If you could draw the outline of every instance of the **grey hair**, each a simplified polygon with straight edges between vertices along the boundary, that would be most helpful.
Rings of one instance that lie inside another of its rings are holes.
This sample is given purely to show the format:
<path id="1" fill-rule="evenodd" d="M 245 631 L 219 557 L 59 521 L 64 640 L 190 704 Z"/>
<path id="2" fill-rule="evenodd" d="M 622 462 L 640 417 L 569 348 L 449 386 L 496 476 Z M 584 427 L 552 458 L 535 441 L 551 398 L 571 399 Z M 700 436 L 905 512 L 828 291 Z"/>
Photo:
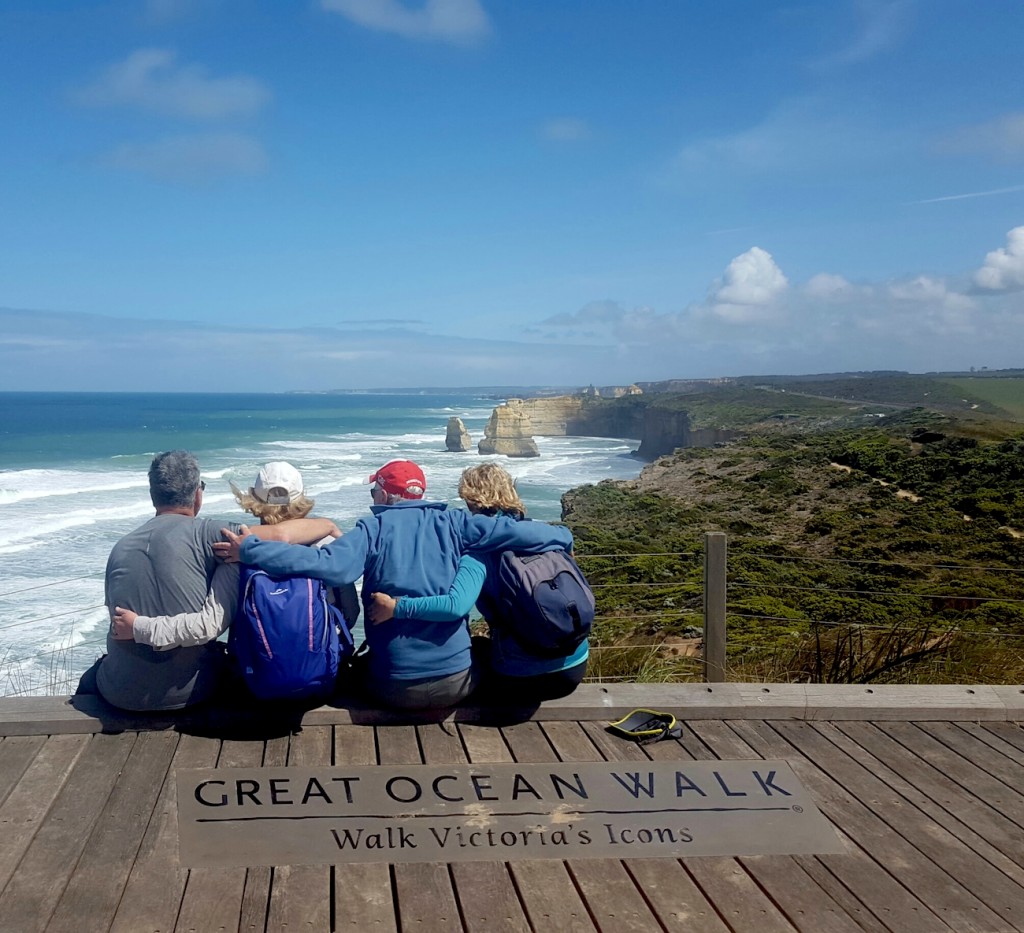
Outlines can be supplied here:
<path id="1" fill-rule="evenodd" d="M 158 454 L 153 460 L 149 469 L 149 479 L 151 499 L 154 507 L 181 507 L 188 508 L 192 506 L 201 480 L 198 461 L 192 453 L 181 450 L 174 450 Z"/>

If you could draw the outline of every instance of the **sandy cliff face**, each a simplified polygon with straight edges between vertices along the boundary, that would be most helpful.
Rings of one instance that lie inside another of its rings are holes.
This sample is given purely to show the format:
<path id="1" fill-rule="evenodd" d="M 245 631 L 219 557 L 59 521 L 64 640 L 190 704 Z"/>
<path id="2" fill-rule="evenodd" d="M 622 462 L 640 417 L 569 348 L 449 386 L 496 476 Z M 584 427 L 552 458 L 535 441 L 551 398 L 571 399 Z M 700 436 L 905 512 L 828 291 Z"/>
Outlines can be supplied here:
<path id="1" fill-rule="evenodd" d="M 584 404 L 583 396 L 559 396 L 557 397 L 530 399 L 520 402 L 532 426 L 532 434 L 540 436 L 565 436 L 576 432 L 568 430 L 569 425 L 578 421 Z"/>
<path id="2" fill-rule="evenodd" d="M 653 405 L 627 390 L 624 397 L 614 400 L 586 394 L 522 400 L 510 399 L 508 405 L 497 408 L 492 416 L 492 423 L 499 414 L 500 420 L 493 429 L 513 441 L 524 436 L 589 436 L 641 439 L 638 456 L 653 460 L 679 447 L 696 446 L 709 446 L 733 436 L 734 432 L 711 429 L 691 429 L 687 412 Z M 481 441 L 481 452 L 503 453 L 503 450 L 485 451 Z M 530 454 L 509 454 L 521 456 Z"/>
<path id="3" fill-rule="evenodd" d="M 484 435 L 478 446 L 478 452 L 482 455 L 502 455 L 512 457 L 538 457 L 540 453 L 533 438 L 533 427 L 530 418 L 521 399 L 510 399 L 506 404 L 495 408 L 485 428 Z"/>

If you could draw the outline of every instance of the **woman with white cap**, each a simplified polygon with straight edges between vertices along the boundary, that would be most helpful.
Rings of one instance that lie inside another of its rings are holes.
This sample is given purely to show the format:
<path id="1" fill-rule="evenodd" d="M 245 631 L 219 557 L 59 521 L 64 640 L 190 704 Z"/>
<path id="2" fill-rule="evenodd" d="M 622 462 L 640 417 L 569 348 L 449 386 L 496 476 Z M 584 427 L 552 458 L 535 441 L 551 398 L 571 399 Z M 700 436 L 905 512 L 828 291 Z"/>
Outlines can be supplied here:
<path id="1" fill-rule="evenodd" d="M 223 563 L 216 568 L 205 605 L 198 612 L 168 616 L 142 617 L 127 609 L 115 607 L 113 629 L 115 638 L 132 639 L 158 650 L 201 644 L 216 638 L 228 628 L 237 608 L 238 598 L 239 563 Z M 315 505 L 314 501 L 306 496 L 301 473 L 287 461 L 273 461 L 261 467 L 252 486 L 245 492 L 230 482 L 234 495 L 242 509 L 256 517 L 261 525 L 273 525 L 296 519 L 306 519 Z M 358 617 L 360 608 L 354 585 L 332 588 L 332 596 L 351 627 Z M 340 536 L 341 532 L 329 519 L 315 519 L 320 523 L 318 539 L 312 542 L 319 546 Z"/>

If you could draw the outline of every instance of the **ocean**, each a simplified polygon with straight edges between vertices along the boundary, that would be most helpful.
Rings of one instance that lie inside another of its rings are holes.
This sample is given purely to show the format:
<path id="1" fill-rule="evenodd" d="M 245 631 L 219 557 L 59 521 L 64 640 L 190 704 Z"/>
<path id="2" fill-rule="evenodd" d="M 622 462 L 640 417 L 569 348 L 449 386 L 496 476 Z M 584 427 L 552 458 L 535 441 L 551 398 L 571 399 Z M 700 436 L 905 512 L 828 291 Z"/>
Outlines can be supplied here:
<path id="1" fill-rule="evenodd" d="M 368 474 L 388 459 L 413 459 L 425 469 L 429 497 L 458 507 L 457 484 L 461 470 L 483 460 L 474 450 L 496 400 L 473 395 L 387 394 L 197 394 L 0 393 L 4 412 L 0 434 L 0 696 L 66 692 L 103 649 L 108 619 L 103 602 L 103 571 L 108 552 L 117 539 L 153 514 L 146 473 L 154 453 L 175 448 L 192 450 L 199 459 L 206 486 L 202 516 L 242 520 L 228 481 L 247 489 L 264 461 L 288 460 L 302 472 L 308 493 L 317 501 L 314 513 L 334 519 L 344 531 L 369 512 Z M 512 474 L 531 518 L 558 520 L 561 494 L 576 485 L 637 477 L 643 464 L 630 454 L 639 445 L 635 439 L 537 438 L 541 457 L 524 460 L 497 458 Z M 467 453 L 449 453 L 443 447 L 447 422 L 452 415 L 463 418 L 475 447 Z"/>

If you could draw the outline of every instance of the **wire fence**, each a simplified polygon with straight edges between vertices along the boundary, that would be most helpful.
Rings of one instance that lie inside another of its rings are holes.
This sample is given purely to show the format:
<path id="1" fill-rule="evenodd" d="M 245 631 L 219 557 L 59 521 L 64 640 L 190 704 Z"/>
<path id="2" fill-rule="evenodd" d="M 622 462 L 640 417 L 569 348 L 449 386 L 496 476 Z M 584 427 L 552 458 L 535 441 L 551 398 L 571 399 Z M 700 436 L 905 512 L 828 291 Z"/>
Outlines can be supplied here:
<path id="1" fill-rule="evenodd" d="M 933 665 L 971 643 L 997 645 L 1024 668 L 1024 602 L 1019 576 L 1024 568 L 981 563 L 922 562 L 747 551 L 735 546 L 723 571 L 723 609 L 731 633 L 721 668 L 729 678 L 746 679 L 774 653 L 774 674 L 806 680 L 807 663 L 793 661 L 808 642 L 817 645 L 819 674 L 823 637 L 850 651 L 855 641 L 863 653 L 890 651 L 877 665 L 884 671 L 924 651 Z M 599 682 L 697 678 L 708 674 L 704 625 L 708 618 L 707 550 L 658 551 L 576 554 L 585 572 L 590 573 L 599 608 L 591 641 L 588 681 Z M 0 623 L 0 632 L 28 631 L 57 620 L 74 620 L 62 645 L 4 653 L 0 644 L 0 696 L 12 697 L 72 691 L 82 670 L 104 649 L 105 627 L 72 644 L 74 629 L 81 631 L 87 617 L 106 608 L 94 603 L 27 619 L 15 618 Z M 103 576 L 101 572 L 0 592 L 0 617 L 14 615 L 16 602 L 28 593 Z M 853 585 L 792 582 L 786 576 L 798 565 L 804 573 L 832 573 L 827 568 L 843 568 L 866 577 Z M 935 603 L 939 610 L 914 608 L 919 617 L 886 616 L 885 604 L 904 599 L 913 608 Z M 808 611 L 822 598 L 838 598 L 841 617 L 822 617 Z M 608 573 L 638 574 L 636 580 L 606 579 Z M 763 579 L 766 567 L 778 567 L 779 579 Z M 987 575 L 983 593 L 972 589 L 981 574 Z M 981 625 L 972 619 L 979 611 L 987 612 Z M 772 611 L 783 600 L 788 614 Z M 991 582 L 1008 578 L 1009 585 Z"/>

